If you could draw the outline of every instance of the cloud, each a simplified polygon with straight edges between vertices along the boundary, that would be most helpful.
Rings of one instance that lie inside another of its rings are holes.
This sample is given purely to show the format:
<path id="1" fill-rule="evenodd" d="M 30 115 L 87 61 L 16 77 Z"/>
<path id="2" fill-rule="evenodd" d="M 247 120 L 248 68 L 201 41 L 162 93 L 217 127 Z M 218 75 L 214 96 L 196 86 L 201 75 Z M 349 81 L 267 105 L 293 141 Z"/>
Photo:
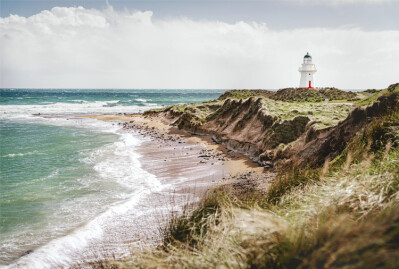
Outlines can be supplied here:
<path id="1" fill-rule="evenodd" d="M 398 0 L 250 0 L 253 2 L 283 2 L 297 4 L 302 4 L 321 5 L 334 6 L 338 5 L 369 4 L 378 5 L 390 3 L 398 2 Z M 208 0 L 208 2 L 232 2 L 232 0 Z M 233 2 L 247 2 L 247 0 L 236 0 Z M 183 2 L 188 0 L 184 0 L 180 2 Z M 196 0 L 191 0 L 191 2 L 195 1 Z"/>
<path id="2" fill-rule="evenodd" d="M 49 11 L 45 11 L 27 18 L 15 15 L 0 19 L 0 87 L 75 88 L 275 88 L 297 86 L 299 82 L 298 68 L 305 53 L 309 51 L 312 55 L 318 71 L 315 76 L 316 84 L 320 86 L 334 86 L 342 88 L 381 88 L 398 81 L 397 64 L 399 60 L 399 31 L 389 31 L 371 32 L 355 28 L 339 28 L 335 29 L 309 28 L 286 31 L 272 31 L 264 24 L 241 22 L 230 24 L 218 21 L 195 21 L 188 19 L 153 20 L 151 11 L 117 12 L 110 7 L 104 10 L 55 7 Z"/>
<path id="3" fill-rule="evenodd" d="M 378 5 L 383 4 L 396 2 L 399 0 L 282 0 L 280 1 L 288 2 L 292 2 L 304 4 L 326 5 L 343 5 L 362 4 L 374 4 Z"/>

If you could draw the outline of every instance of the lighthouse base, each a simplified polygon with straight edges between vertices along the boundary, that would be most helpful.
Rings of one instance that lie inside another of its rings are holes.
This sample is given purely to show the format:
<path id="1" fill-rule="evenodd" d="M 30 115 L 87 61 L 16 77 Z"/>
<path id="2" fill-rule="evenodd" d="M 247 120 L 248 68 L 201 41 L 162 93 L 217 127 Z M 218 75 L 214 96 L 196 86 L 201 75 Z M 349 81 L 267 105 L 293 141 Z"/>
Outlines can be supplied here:
<path id="1" fill-rule="evenodd" d="M 313 72 L 309 72 L 310 71 L 306 72 L 301 72 L 301 76 L 300 83 L 299 87 L 302 88 L 314 88 L 314 85 Z"/>

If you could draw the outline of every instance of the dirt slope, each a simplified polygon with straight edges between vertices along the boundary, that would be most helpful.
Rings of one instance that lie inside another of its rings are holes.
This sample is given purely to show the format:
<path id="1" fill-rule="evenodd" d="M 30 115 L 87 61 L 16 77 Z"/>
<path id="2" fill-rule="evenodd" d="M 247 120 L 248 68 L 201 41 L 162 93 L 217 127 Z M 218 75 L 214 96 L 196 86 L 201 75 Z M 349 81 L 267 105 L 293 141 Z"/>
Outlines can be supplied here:
<path id="1" fill-rule="evenodd" d="M 172 107 L 156 112 L 148 112 L 147 115 L 153 115 L 154 113 L 167 119 L 179 128 L 195 134 L 206 135 L 211 135 L 216 142 L 224 144 L 230 149 L 247 155 L 253 160 L 263 166 L 268 167 L 277 166 L 281 167 L 289 163 L 293 163 L 305 166 L 317 166 L 323 164 L 326 159 L 332 159 L 341 153 L 350 139 L 356 134 L 363 125 L 373 117 L 380 116 L 393 107 L 398 105 L 398 94 L 382 95 L 378 101 L 367 107 L 358 107 L 350 112 L 348 107 L 341 104 L 330 104 L 326 105 L 305 103 L 294 104 L 286 102 L 270 100 L 270 98 L 263 96 L 256 96 L 245 99 L 228 98 L 229 94 L 223 94 L 228 99 L 198 104 L 193 104 L 182 107 Z M 391 92 L 399 90 L 399 86 L 395 85 L 389 88 Z"/>

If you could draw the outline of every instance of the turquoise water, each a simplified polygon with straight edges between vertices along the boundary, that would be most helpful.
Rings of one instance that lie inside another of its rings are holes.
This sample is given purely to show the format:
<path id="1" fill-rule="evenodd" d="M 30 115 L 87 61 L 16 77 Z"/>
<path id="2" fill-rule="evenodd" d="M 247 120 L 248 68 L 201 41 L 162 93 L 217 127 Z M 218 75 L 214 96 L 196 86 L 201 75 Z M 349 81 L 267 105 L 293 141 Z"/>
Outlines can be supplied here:
<path id="1" fill-rule="evenodd" d="M 223 90 L 135 90 L 117 90 L 113 89 L 103 90 L 94 89 L 76 90 L 34 89 L 0 89 L 0 105 L 44 105 L 52 103 L 62 103 L 80 104 L 86 102 L 99 102 L 116 101 L 105 105 L 110 106 L 148 106 L 149 103 L 159 105 L 169 105 L 179 103 L 186 103 L 201 102 L 214 99 L 220 96 Z"/>
<path id="2" fill-rule="evenodd" d="M 1 185 L 0 217 L 1 221 L 0 233 L 11 233 L 21 226 L 34 225 L 53 212 L 63 200 L 88 194 L 93 191 L 76 180 L 83 174 L 88 175 L 93 173 L 88 165 L 80 161 L 87 153 L 115 140 L 115 134 L 97 133 L 82 129 L 70 127 L 60 127 L 48 125 L 27 123 L 15 123 L 7 121 L 0 121 L 1 133 L 0 137 L 2 144 L 0 151 L 2 180 Z"/>
<path id="3" fill-rule="evenodd" d="M 154 107 L 159 107 L 175 103 L 198 102 L 217 98 L 223 91 L 199 90 L 66 90 L 21 90 L 1 89 L 0 94 L 0 220 L 0 265 L 21 265 L 31 268 L 43 268 L 55 266 L 52 262 L 68 261 L 75 254 L 88 244 L 93 244 L 102 237 L 106 228 L 112 229 L 116 219 L 124 212 L 132 209 L 138 200 L 155 190 L 161 190 L 162 186 L 153 175 L 141 169 L 138 155 L 135 149 L 142 142 L 139 136 L 121 131 L 118 125 L 84 118 L 77 118 L 75 115 L 111 113 L 135 113 Z M 30 255 L 23 255 L 32 251 Z"/>

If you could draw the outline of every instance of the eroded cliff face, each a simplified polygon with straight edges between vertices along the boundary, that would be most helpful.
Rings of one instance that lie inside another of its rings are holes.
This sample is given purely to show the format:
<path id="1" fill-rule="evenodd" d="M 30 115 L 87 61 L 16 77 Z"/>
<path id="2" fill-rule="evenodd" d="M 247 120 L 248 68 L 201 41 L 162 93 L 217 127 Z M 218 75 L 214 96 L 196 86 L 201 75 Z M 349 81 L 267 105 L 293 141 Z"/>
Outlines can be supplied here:
<path id="1" fill-rule="evenodd" d="M 380 97 L 376 103 L 366 107 L 358 107 L 353 110 L 345 120 L 341 122 L 336 126 L 313 134 L 309 131 L 302 136 L 295 144 L 285 150 L 282 156 L 283 159 L 288 159 L 294 163 L 304 166 L 321 166 L 327 159 L 332 160 L 344 150 L 348 143 L 367 123 L 371 122 L 373 118 L 382 117 L 390 111 L 399 108 L 399 94 L 392 94 L 392 95 Z"/>
<path id="2" fill-rule="evenodd" d="M 350 140 L 362 127 L 366 123 L 374 117 L 381 116 L 398 105 L 398 94 L 393 94 L 380 97 L 379 101 L 367 107 L 356 107 L 350 112 L 349 108 L 338 104 L 325 105 L 303 104 L 288 105 L 284 102 L 274 101 L 264 97 L 251 97 L 247 99 L 228 99 L 205 103 L 188 105 L 179 111 L 172 107 L 157 113 L 171 122 L 179 128 L 195 134 L 204 135 L 211 135 L 216 142 L 224 144 L 230 149 L 247 155 L 253 160 L 266 167 L 283 166 L 289 163 L 304 166 L 315 166 L 322 165 L 326 159 L 332 159 L 340 154 Z"/>

